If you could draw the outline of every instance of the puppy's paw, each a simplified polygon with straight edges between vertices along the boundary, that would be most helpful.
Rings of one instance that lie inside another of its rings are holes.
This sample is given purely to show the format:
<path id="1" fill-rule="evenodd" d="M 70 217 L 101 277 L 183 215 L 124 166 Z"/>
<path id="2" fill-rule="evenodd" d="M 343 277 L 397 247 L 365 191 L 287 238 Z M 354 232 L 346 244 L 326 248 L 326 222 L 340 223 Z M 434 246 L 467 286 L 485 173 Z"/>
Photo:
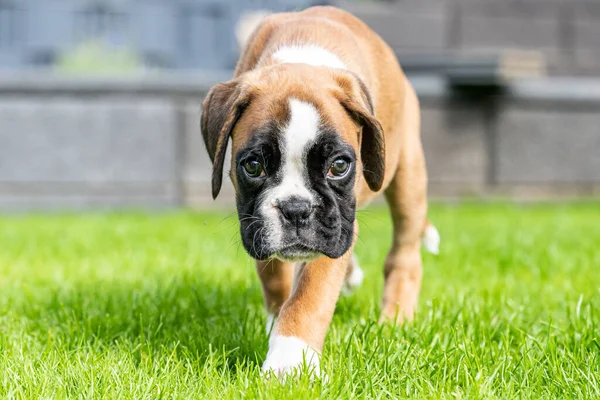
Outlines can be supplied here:
<path id="1" fill-rule="evenodd" d="M 348 275 L 346 276 L 342 292 L 344 295 L 348 295 L 352 293 L 356 289 L 362 285 L 364 278 L 364 273 L 359 264 L 356 255 L 353 254 L 350 267 L 351 269 Z"/>
<path id="2" fill-rule="evenodd" d="M 439 249 L 441 240 L 440 235 L 437 229 L 432 225 L 428 223 L 424 232 L 422 239 L 422 244 L 427 251 L 435 255 L 439 254 Z"/>
<path id="3" fill-rule="evenodd" d="M 320 376 L 320 365 L 319 354 L 305 342 L 298 338 L 287 336 L 275 335 L 271 337 L 269 345 L 269 350 L 265 361 L 262 367 L 263 372 L 270 375 L 271 373 L 283 380 L 292 375 L 300 373 L 305 364 L 312 378 Z"/>

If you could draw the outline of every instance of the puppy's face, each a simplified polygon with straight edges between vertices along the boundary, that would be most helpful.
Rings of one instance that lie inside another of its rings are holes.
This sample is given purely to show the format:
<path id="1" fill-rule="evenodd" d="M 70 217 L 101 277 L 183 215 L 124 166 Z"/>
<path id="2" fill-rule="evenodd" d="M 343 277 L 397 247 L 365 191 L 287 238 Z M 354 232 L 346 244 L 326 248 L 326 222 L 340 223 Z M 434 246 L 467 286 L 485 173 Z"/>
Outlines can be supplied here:
<path id="1" fill-rule="evenodd" d="M 248 133 L 248 138 L 235 153 L 231 173 L 235 175 L 237 204 L 241 225 L 242 241 L 247 251 L 256 259 L 275 257 L 285 260 L 305 260 L 314 258 L 321 254 L 334 258 L 342 256 L 352 243 L 355 212 L 354 188 L 357 157 L 354 149 L 333 126 L 327 125 L 315 104 L 289 96 L 286 103 L 278 105 L 285 110 L 282 121 L 267 120 L 264 125 Z"/>
<path id="2" fill-rule="evenodd" d="M 214 100 L 207 99 L 203 113 L 203 132 L 210 153 L 211 140 L 206 138 L 210 125 L 211 113 L 222 113 L 222 107 L 233 108 L 233 118 L 228 111 L 218 135 L 225 128 L 230 130 L 226 137 L 233 136 L 230 176 L 234 184 L 243 245 L 249 254 L 256 259 L 278 258 L 289 261 L 306 261 L 323 255 L 333 258 L 341 257 L 353 243 L 355 212 L 355 189 L 362 178 L 364 151 L 361 158 L 361 138 L 364 146 L 364 131 L 370 136 L 382 134 L 378 125 L 368 110 L 368 95 L 351 92 L 360 89 L 350 75 L 334 76 L 326 69 L 321 77 L 308 76 L 306 68 L 300 66 L 273 69 L 265 75 L 244 77 L 241 82 L 229 85 L 227 99 L 239 104 L 215 106 Z M 218 148 L 212 156 L 215 165 L 218 161 Z M 379 181 L 383 174 L 383 170 L 374 173 Z M 383 151 L 375 147 L 369 150 L 376 154 Z M 227 127 L 227 118 L 233 127 Z M 367 130 L 362 128 L 367 124 L 371 124 Z M 353 115 L 364 112 L 366 116 Z"/>

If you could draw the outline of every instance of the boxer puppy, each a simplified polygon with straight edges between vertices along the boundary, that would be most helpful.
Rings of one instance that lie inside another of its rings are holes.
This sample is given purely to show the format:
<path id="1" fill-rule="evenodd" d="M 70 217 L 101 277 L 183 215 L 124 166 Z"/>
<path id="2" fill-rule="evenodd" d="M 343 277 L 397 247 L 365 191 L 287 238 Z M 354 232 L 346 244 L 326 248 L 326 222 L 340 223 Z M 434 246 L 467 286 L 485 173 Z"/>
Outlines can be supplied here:
<path id="1" fill-rule="evenodd" d="M 213 165 L 212 194 L 215 199 L 221 188 L 225 154 L 230 138 L 232 143 L 230 177 L 235 189 L 242 242 L 249 255 L 255 259 L 272 328 L 264 369 L 282 377 L 306 362 L 319 374 L 319 357 L 341 288 L 357 286 L 362 280 L 362 272 L 352 254 L 358 231 L 356 211 L 380 193 L 384 194 L 390 208 L 393 221 L 392 247 L 385 261 L 385 282 L 381 318 L 399 323 L 413 317 L 417 303 L 422 273 L 420 243 L 424 237 L 430 250 L 436 251 L 439 238 L 434 227 L 427 223 L 427 175 L 420 137 L 419 104 L 413 89 L 401 70 L 393 52 L 378 35 L 350 13 L 331 7 L 313 7 L 301 12 L 274 14 L 261 19 L 246 42 L 233 80 L 213 86 L 204 101 L 201 122 L 202 134 Z"/>

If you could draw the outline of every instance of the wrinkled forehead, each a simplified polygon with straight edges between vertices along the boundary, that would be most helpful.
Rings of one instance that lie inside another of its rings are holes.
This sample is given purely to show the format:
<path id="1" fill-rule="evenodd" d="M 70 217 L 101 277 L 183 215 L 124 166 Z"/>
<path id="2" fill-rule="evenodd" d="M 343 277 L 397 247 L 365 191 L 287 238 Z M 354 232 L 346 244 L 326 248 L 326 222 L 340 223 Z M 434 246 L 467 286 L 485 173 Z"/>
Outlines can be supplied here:
<path id="1" fill-rule="evenodd" d="M 234 154 L 251 144 L 251 142 L 261 138 L 277 141 L 284 151 L 299 151 L 313 143 L 325 132 L 339 136 L 342 141 L 355 148 L 358 146 L 358 128 L 349 116 L 335 99 L 319 98 L 296 94 L 291 94 L 273 99 L 268 96 L 253 99 L 233 131 L 233 148 Z"/>

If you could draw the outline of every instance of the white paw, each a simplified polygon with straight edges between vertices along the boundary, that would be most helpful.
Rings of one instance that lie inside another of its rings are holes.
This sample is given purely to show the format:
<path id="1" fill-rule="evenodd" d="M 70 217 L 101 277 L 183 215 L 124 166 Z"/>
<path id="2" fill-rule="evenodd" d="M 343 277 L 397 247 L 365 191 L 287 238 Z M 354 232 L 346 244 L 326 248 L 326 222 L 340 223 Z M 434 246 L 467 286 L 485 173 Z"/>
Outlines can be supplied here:
<path id="1" fill-rule="evenodd" d="M 362 285 L 364 278 L 364 273 L 359 264 L 356 255 L 352 255 L 352 270 L 349 276 L 347 276 L 342 290 L 343 294 L 351 294 L 354 290 Z"/>
<path id="2" fill-rule="evenodd" d="M 441 240 L 440 235 L 437 229 L 432 225 L 428 224 L 426 228 L 422 239 L 422 243 L 426 250 L 433 254 L 439 254 L 439 248 Z"/>
<path id="3" fill-rule="evenodd" d="M 268 374 L 272 373 L 279 378 L 285 379 L 288 376 L 299 372 L 305 364 L 310 373 L 311 377 L 320 376 L 320 370 L 319 354 L 305 342 L 296 337 L 273 335 L 270 340 L 268 353 L 265 361 L 262 367 L 263 371 Z"/>

